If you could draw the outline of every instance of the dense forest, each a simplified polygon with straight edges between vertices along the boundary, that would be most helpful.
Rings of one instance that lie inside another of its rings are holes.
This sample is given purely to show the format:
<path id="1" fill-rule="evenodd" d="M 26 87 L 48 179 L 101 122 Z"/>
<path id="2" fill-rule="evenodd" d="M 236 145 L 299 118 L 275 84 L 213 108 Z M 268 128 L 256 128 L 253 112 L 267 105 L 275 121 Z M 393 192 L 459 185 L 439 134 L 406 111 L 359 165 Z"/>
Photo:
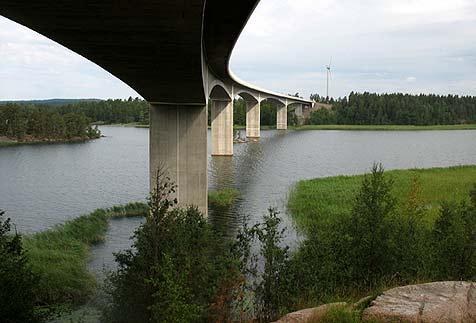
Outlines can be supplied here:
<path id="1" fill-rule="evenodd" d="M 99 100 L 95 101 L 91 100 L 80 101 L 76 103 L 60 106 L 45 106 L 44 109 L 62 114 L 73 113 L 82 113 L 91 120 L 96 123 L 112 124 L 125 123 L 132 123 L 149 124 L 149 104 L 144 100 L 130 97 L 126 100 L 117 99 Z"/>
<path id="2" fill-rule="evenodd" d="M 91 127 L 91 119 L 85 116 L 83 113 L 73 112 L 60 113 L 49 108 L 40 107 L 29 105 L 8 104 L 4 106 L 0 106 L 0 136 L 6 137 L 20 141 L 47 141 L 78 140 L 90 139 L 100 137 L 100 131 L 96 128 Z"/>
<path id="3" fill-rule="evenodd" d="M 357 93 L 351 92 L 348 97 L 341 98 L 333 102 L 333 108 L 330 110 L 321 109 L 312 113 L 310 118 L 309 123 L 314 124 L 341 124 L 374 125 L 385 125 L 389 124 L 398 125 L 437 125 L 471 123 L 476 123 L 476 97 L 448 95 L 449 96 L 431 95 L 413 95 L 397 93 L 398 94 L 391 94 Z"/>
<path id="4" fill-rule="evenodd" d="M 54 111 L 61 114 L 72 113 L 82 113 L 89 118 L 95 123 L 112 124 L 116 124 L 137 123 L 143 125 L 149 124 L 149 104 L 144 100 L 130 97 L 129 99 L 125 100 L 118 99 L 114 100 L 94 101 L 88 100 L 62 106 L 45 106 L 44 108 L 50 111 Z M 262 102 L 261 107 L 261 124 L 265 126 L 276 126 L 276 106 L 269 102 Z M 234 125 L 246 125 L 246 103 L 242 98 L 234 100 Z M 288 121 L 292 126 L 294 118 L 292 113 L 288 113 Z"/>
<path id="5" fill-rule="evenodd" d="M 476 97 L 464 96 L 455 96 L 392 94 L 352 93 L 347 97 L 336 99 L 311 95 L 311 99 L 320 102 L 332 103 L 332 109 L 322 109 L 312 112 L 308 124 L 383 125 L 439 125 L 469 123 L 476 123 Z M 130 97 L 126 99 L 58 101 L 53 104 L 36 104 L 28 103 L 0 105 L 0 136 L 5 136 L 19 138 L 29 135 L 39 137 L 68 138 L 94 135 L 88 123 L 104 124 L 135 123 L 145 125 L 149 124 L 149 105 L 145 100 Z M 265 101 L 261 103 L 261 126 L 276 126 L 276 105 Z M 234 125 L 246 126 L 246 103 L 242 98 L 234 100 Z M 293 112 L 288 111 L 288 124 L 292 126 L 298 122 Z"/>

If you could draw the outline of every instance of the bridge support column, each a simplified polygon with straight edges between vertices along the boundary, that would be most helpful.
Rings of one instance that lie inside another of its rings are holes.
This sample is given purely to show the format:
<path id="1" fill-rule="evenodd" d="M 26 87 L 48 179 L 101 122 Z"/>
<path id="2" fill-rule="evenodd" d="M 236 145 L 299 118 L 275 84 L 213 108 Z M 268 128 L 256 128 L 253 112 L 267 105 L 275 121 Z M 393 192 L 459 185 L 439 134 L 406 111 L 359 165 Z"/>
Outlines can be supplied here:
<path id="1" fill-rule="evenodd" d="M 279 105 L 277 109 L 277 129 L 280 130 L 286 130 L 287 128 L 287 105 Z"/>
<path id="2" fill-rule="evenodd" d="M 207 166 L 207 106 L 155 105 L 150 105 L 150 183 L 153 188 L 155 184 L 156 173 L 159 168 L 163 169 L 177 186 L 175 195 L 180 206 L 196 205 L 200 211 L 207 215 L 207 197 L 208 193 Z"/>
<path id="3" fill-rule="evenodd" d="M 211 121 L 212 143 L 212 156 L 233 156 L 233 100 L 229 101 L 219 100 L 211 100 Z"/>
<path id="4" fill-rule="evenodd" d="M 304 110 L 305 106 L 302 104 L 297 104 L 299 105 L 295 108 L 294 112 L 297 118 L 298 125 L 303 125 L 304 123 Z"/>
<path id="5" fill-rule="evenodd" d="M 247 110 L 246 117 L 246 136 L 249 138 L 259 138 L 260 136 L 260 102 L 256 102 L 248 101 L 246 103 Z"/>

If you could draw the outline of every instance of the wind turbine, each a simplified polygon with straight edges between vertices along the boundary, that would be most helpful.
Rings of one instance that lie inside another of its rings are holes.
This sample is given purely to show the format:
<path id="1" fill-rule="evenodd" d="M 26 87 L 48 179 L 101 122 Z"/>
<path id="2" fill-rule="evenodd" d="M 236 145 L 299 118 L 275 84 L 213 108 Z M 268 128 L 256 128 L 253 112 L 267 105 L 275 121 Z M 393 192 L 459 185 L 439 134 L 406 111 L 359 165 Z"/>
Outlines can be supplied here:
<path id="1" fill-rule="evenodd" d="M 329 65 L 326 66 L 327 74 L 327 84 L 326 99 L 330 98 L 329 97 L 329 81 L 331 74 L 331 70 L 332 56 L 330 59 Z"/>

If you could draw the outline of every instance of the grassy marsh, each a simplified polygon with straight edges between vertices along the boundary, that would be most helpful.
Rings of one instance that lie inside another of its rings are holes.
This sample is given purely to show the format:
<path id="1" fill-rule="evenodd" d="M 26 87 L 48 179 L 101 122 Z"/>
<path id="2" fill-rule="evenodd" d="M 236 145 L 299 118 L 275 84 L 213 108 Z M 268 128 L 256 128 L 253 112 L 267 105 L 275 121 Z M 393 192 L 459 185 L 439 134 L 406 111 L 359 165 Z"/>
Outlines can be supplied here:
<path id="1" fill-rule="evenodd" d="M 226 208 L 231 206 L 236 200 L 239 196 L 240 194 L 238 190 L 231 188 L 225 188 L 227 189 L 223 189 L 214 191 L 209 191 L 208 196 L 208 202 L 209 206 L 219 208 Z"/>
<path id="2" fill-rule="evenodd" d="M 363 175 L 355 176 L 339 176 L 299 181 L 289 195 L 288 206 L 300 229 L 305 230 L 321 221 L 330 221 L 334 218 L 350 213 L 355 196 L 361 185 Z M 399 201 L 403 201 L 409 192 L 413 180 L 416 176 L 421 183 L 422 191 L 422 198 L 431 214 L 436 214 L 441 201 L 449 201 L 469 199 L 468 192 L 476 180 L 476 166 L 458 166 L 456 167 L 421 169 L 395 170 L 385 172 L 395 181 L 394 192 Z"/>
<path id="3" fill-rule="evenodd" d="M 24 245 L 29 257 L 32 269 L 41 276 L 40 289 L 38 295 L 40 302 L 46 305 L 68 304 L 73 305 L 84 303 L 92 294 L 97 286 L 94 276 L 88 270 L 87 266 L 90 256 L 90 247 L 102 241 L 107 231 L 109 220 L 113 218 L 137 216 L 145 216 L 148 209 L 147 205 L 143 203 L 131 203 L 123 206 L 118 206 L 108 209 L 99 209 L 87 215 L 81 216 L 48 230 L 24 237 Z"/>

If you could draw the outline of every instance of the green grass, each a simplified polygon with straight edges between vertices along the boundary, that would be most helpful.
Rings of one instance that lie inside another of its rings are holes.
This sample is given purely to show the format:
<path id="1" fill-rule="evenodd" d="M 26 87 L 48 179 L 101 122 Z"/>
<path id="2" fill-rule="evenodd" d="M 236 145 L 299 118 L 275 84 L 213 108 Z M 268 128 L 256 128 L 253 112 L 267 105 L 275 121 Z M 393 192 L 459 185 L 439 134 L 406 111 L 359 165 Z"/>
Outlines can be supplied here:
<path id="1" fill-rule="evenodd" d="M 231 188 L 226 188 L 228 189 L 223 189 L 215 191 L 210 191 L 208 194 L 208 202 L 209 206 L 217 208 L 226 208 L 231 206 L 239 196 L 240 195 L 238 190 Z"/>
<path id="2" fill-rule="evenodd" d="M 15 141 L 0 141 L 0 147 L 15 146 L 21 144 Z"/>
<path id="3" fill-rule="evenodd" d="M 27 141 L 23 141 L 9 140 L 5 141 L 0 139 L 0 147 L 18 146 L 23 145 L 40 145 L 55 144 L 76 143 L 81 143 L 89 141 L 95 139 L 99 139 L 97 138 L 83 138 L 79 139 L 62 139 L 46 141 L 47 140 Z"/>
<path id="4" fill-rule="evenodd" d="M 103 123 L 102 125 L 106 126 L 117 127 L 126 127 L 143 128 L 149 128 L 149 125 L 147 124 L 142 124 L 138 122 L 134 122 L 130 123 L 117 123 L 109 124 Z"/>
<path id="5" fill-rule="evenodd" d="M 350 130 L 381 131 L 413 131 L 436 130 L 476 130 L 476 124 L 459 124 L 457 125 L 437 125 L 425 126 L 403 125 L 305 125 L 297 127 L 292 127 L 292 129 L 299 130 Z"/>
<path id="6" fill-rule="evenodd" d="M 329 309 L 324 315 L 315 316 L 306 322 L 309 323 L 315 323 L 319 322 L 324 323 L 358 323 L 362 322 L 360 313 L 346 307 L 338 306 L 334 306 Z"/>
<path id="7" fill-rule="evenodd" d="M 49 230 L 24 237 L 24 247 L 28 254 L 32 269 L 41 276 L 38 298 L 44 305 L 54 305 L 65 304 L 76 305 L 84 303 L 93 293 L 96 287 L 95 277 L 88 271 L 87 266 L 90 256 L 90 247 L 102 241 L 107 231 L 109 220 L 113 218 L 136 216 L 145 216 L 148 209 L 147 205 L 143 203 L 132 203 L 127 205 L 108 209 L 99 209 L 87 215 L 81 216 Z"/>
<path id="8" fill-rule="evenodd" d="M 340 176 L 301 181 L 296 184 L 289 196 L 288 207 L 299 228 L 305 231 L 314 225 L 331 221 L 337 217 L 350 213 L 354 198 L 360 187 L 363 175 L 356 176 Z M 394 178 L 394 192 L 399 202 L 405 200 L 415 176 L 419 178 L 422 190 L 422 198 L 429 211 L 429 215 L 436 215 L 439 206 L 442 201 L 468 199 L 468 193 L 476 180 L 476 166 L 459 166 L 457 167 L 401 170 L 387 171 L 385 175 Z"/>

